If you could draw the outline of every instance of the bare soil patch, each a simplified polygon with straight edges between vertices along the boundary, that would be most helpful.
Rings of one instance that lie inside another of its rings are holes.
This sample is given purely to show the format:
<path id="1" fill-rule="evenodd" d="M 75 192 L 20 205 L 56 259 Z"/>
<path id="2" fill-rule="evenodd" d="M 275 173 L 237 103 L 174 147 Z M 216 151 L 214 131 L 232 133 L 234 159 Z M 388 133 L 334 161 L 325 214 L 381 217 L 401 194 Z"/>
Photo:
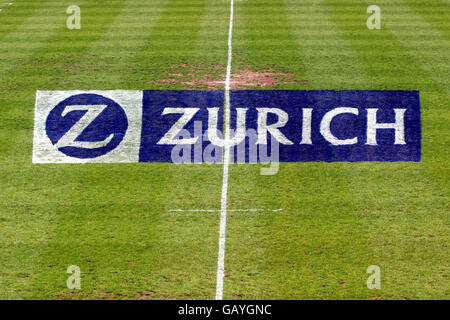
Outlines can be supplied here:
<path id="1" fill-rule="evenodd" d="M 182 63 L 170 66 L 172 72 L 168 74 L 168 78 L 150 81 L 153 84 L 164 86 L 170 84 L 181 84 L 183 89 L 191 89 L 206 88 L 210 90 L 223 90 L 225 85 L 225 76 L 226 67 L 222 65 L 208 65 L 198 64 L 190 65 Z M 232 71 L 230 85 L 231 89 L 266 88 L 273 87 L 277 85 L 290 84 L 306 84 L 307 80 L 295 81 L 293 73 L 288 73 L 271 69 L 257 71 L 246 68 Z"/>

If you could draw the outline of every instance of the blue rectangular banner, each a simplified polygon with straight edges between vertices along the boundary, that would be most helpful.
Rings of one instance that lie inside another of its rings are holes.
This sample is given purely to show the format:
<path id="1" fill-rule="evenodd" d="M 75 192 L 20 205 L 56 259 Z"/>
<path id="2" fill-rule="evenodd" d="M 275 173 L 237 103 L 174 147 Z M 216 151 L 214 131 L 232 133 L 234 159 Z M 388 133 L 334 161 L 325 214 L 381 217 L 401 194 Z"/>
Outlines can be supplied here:
<path id="1" fill-rule="evenodd" d="M 267 119 L 267 127 L 285 116 L 288 121 L 278 129 L 279 153 L 279 162 L 340 161 L 420 161 L 421 153 L 421 133 L 419 95 L 418 91 L 329 91 L 321 90 L 319 91 L 237 91 L 231 92 L 232 109 L 231 114 L 231 125 L 236 124 L 236 108 L 248 108 L 246 126 L 247 130 L 252 129 L 262 132 L 263 120 Z M 268 145 L 271 145 L 270 140 L 274 139 L 274 135 L 267 134 Z M 267 111 L 267 116 L 261 116 Z M 251 147 L 247 144 L 247 150 Z"/>
<path id="2" fill-rule="evenodd" d="M 208 119 L 208 109 L 214 108 L 218 109 L 217 130 L 222 131 L 224 95 L 223 91 L 144 91 L 143 100 L 142 131 L 139 159 L 140 162 L 181 162 L 187 163 L 194 162 L 198 163 L 203 161 L 203 150 L 208 141 L 203 142 L 209 124 Z M 181 146 L 179 152 L 184 151 L 184 155 L 175 156 L 176 146 Z M 161 140 L 168 137 L 173 134 L 172 139 Z M 193 139 L 197 139 L 193 144 Z M 177 161 L 175 159 L 181 159 Z"/>
<path id="3" fill-rule="evenodd" d="M 109 91 L 38 91 L 36 97 L 33 155 L 33 163 L 144 162 L 198 163 L 222 163 L 224 145 L 230 147 L 231 163 L 338 161 L 421 161 L 421 133 L 419 91 L 381 91 L 359 90 L 337 91 L 323 90 L 311 91 L 255 90 L 231 91 L 229 115 L 224 109 L 224 91 L 207 91 L 113 90 Z M 223 138 L 227 114 L 230 125 L 229 139 Z"/>

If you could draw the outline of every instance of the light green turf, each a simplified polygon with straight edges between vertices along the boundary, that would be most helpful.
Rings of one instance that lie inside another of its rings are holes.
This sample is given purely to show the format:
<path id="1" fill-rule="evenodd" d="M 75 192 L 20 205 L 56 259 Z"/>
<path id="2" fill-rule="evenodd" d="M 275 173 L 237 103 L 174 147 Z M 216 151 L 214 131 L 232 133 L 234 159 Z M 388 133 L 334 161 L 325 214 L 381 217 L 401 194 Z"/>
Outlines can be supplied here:
<path id="1" fill-rule="evenodd" d="M 66 9 L 73 1 L 18 1 L 0 13 L 0 238 L 0 298 L 131 299 L 213 299 L 215 294 L 219 217 L 217 213 L 169 213 L 169 209 L 219 209 L 223 167 L 219 165 L 130 164 L 122 165 L 31 165 L 34 98 L 36 90 L 107 89 L 185 89 L 187 85 L 179 82 L 162 84 L 161 80 L 179 77 L 173 74 L 184 73 L 180 81 L 191 81 L 193 72 L 219 78 L 226 71 L 229 0 L 151 0 L 79 1 L 82 11 L 82 29 L 70 31 L 65 28 Z M 235 1 L 233 71 L 271 69 L 292 74 L 297 84 L 280 84 L 268 89 L 387 89 L 420 90 L 423 128 L 423 160 L 419 163 L 282 163 L 278 175 L 259 176 L 260 165 L 231 165 L 228 202 L 229 209 L 262 208 L 284 208 L 281 213 L 228 213 L 224 298 L 305 299 L 402 299 L 449 298 L 449 172 L 448 165 L 449 125 L 449 62 L 450 7 L 447 1 L 385 0 L 376 2 L 382 9 L 382 30 L 368 31 L 365 25 L 367 2 L 344 0 L 269 1 L 265 0 Z M 366 288 L 366 267 L 373 264 L 380 265 L 382 273 L 382 290 L 373 291 Z M 82 291 L 72 291 L 65 287 L 68 265 L 79 265 L 82 273 Z M 206 85 L 190 85 L 189 89 L 205 89 Z"/>

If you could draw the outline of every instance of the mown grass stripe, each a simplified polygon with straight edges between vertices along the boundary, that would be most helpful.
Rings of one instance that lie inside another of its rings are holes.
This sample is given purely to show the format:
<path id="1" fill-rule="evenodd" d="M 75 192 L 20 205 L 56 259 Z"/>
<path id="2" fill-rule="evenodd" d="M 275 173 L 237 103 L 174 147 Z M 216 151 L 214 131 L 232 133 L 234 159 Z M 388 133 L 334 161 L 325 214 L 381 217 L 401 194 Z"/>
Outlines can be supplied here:
<path id="1" fill-rule="evenodd" d="M 182 207 L 195 206 L 210 207 L 219 202 L 219 193 L 204 194 L 209 190 L 220 190 L 220 166 L 174 166 L 169 164 L 133 165 L 119 166 L 112 174 L 110 164 L 83 169 L 79 179 L 75 178 L 72 205 L 69 214 L 81 224 L 76 226 L 64 217 L 58 218 L 58 228 L 53 236 L 61 242 L 51 242 L 41 263 L 44 277 L 50 277 L 55 284 L 56 274 L 45 266 L 44 261 L 51 261 L 57 265 L 62 265 L 68 261 L 80 261 L 83 269 L 89 267 L 90 272 L 85 277 L 85 291 L 92 297 L 108 296 L 134 298 L 140 291 L 154 298 L 185 298 L 190 296 L 200 298 L 210 298 L 214 296 L 217 240 L 217 216 L 194 217 L 194 215 L 170 216 L 167 212 L 171 205 Z M 150 87 L 150 79 L 172 73 L 171 64 L 189 59 L 196 48 L 200 22 L 204 17 L 204 11 L 207 1 L 197 1 L 194 6 L 199 11 L 195 14 L 184 15 L 180 7 L 191 5 L 181 1 L 161 1 L 156 14 L 152 8 L 144 9 L 150 15 L 141 29 L 136 30 L 139 41 L 136 46 L 124 51 L 108 51 L 111 46 L 103 47 L 103 41 L 118 42 L 127 37 L 127 30 L 120 30 L 120 25 L 111 25 L 106 34 L 79 55 L 80 72 L 75 70 L 69 81 L 84 86 L 88 84 L 105 89 Z M 182 17 L 183 37 L 180 33 L 175 37 L 165 32 L 167 27 Z M 101 184 L 102 197 L 90 198 L 88 207 L 84 205 L 87 194 L 99 188 L 97 184 Z M 81 238 L 89 239 L 89 243 L 72 241 L 67 231 L 73 227 Z M 130 19 L 126 7 L 114 22 Z M 62 256 L 54 255 L 62 250 L 63 246 L 68 246 L 75 251 Z M 155 43 L 164 44 L 168 46 L 155 53 L 153 49 Z M 49 297 L 58 293 L 58 288 L 54 286 L 48 289 Z M 83 190 L 87 178 L 99 182 L 90 184 Z M 83 207 L 86 207 L 86 214 L 82 215 Z M 99 235 L 91 234 L 96 229 Z M 181 51 L 175 50 L 180 45 Z M 74 167 L 73 172 L 80 171 Z M 87 72 L 90 66 L 95 67 Z M 86 260 L 92 261 L 89 265 Z M 185 198 L 187 192 L 190 196 Z"/>
<path id="2" fill-rule="evenodd" d="M 40 8 L 48 5 L 46 4 L 52 0 L 44 0 L 39 2 L 35 1 L 31 2 L 17 1 L 11 6 L 7 5 L 2 6 L 3 10 L 0 16 L 0 41 L 9 34 L 16 31 L 19 28 L 24 25 L 29 18 Z"/>
<path id="3" fill-rule="evenodd" d="M 59 26 L 66 29 L 65 22 L 62 18 L 65 14 L 66 6 L 64 1 L 56 2 L 52 1 L 42 2 L 42 6 L 35 10 L 33 14 L 17 28 L 7 34 L 1 39 L 3 44 L 0 48 L 0 73 L 4 75 L 7 74 L 17 66 L 21 65 L 23 60 L 29 56 L 52 36 L 58 29 L 47 25 L 55 26 Z M 18 50 L 14 47 L 19 43 L 27 43 L 27 46 Z M 2 58 L 9 53 L 8 58 Z"/>
<path id="4" fill-rule="evenodd" d="M 65 36 L 65 2 L 52 2 L 37 10 L 20 24 L 21 11 L 15 11 L 14 26 L 0 26 L 5 32 L 1 52 L 0 105 L 3 111 L 0 123 L 0 182 L 1 189 L 0 218 L 2 229 L 0 262 L 1 298 L 120 298 L 169 299 L 212 298 L 214 294 L 217 250 L 217 215 L 169 214 L 168 209 L 215 208 L 220 200 L 220 191 L 221 167 L 213 165 L 140 164 L 81 166 L 31 166 L 32 111 L 36 89 L 110 88 L 179 89 L 185 85 L 153 82 L 190 70 L 171 66 L 175 64 L 199 65 L 201 75 L 225 57 L 228 1 L 129 1 L 90 1 L 88 7 L 81 6 L 88 27 Z M 331 0 L 324 4 L 316 0 L 275 2 L 256 0 L 237 2 L 234 39 L 236 72 L 240 67 L 281 69 L 308 83 L 278 85 L 281 89 L 419 89 L 421 93 L 423 132 L 423 159 L 421 163 L 281 164 L 279 174 L 269 177 L 259 175 L 260 165 L 235 165 L 231 166 L 229 208 L 284 208 L 281 212 L 262 214 L 228 214 L 226 298 L 304 298 L 319 299 L 342 298 L 441 298 L 447 294 L 448 189 L 449 172 L 446 159 L 449 131 L 448 94 L 444 88 L 449 76 L 439 71 L 447 54 L 445 24 L 440 28 L 435 25 L 446 20 L 444 2 L 423 2 L 429 6 L 414 12 L 427 22 L 412 23 L 415 32 L 408 32 L 404 3 L 411 4 L 410 0 L 389 4 L 387 22 L 380 31 L 368 31 L 365 25 L 367 3 Z M 65 286 L 68 264 L 79 264 L 82 270 L 82 291 L 72 293 Z M 382 290 L 374 292 L 365 287 L 367 264 L 379 264 L 382 269 Z M 15 55 L 14 45 L 23 53 Z"/>
<path id="5" fill-rule="evenodd" d="M 225 77 L 227 58 L 226 54 L 227 50 L 227 35 L 229 19 L 228 14 L 224 14 L 229 11 L 228 1 L 215 0 L 213 1 L 208 1 L 197 38 L 193 55 L 193 64 L 204 64 L 207 69 L 219 65 L 224 67 L 220 71 Z M 154 47 L 154 51 L 159 49 L 158 47 Z"/>
<path id="6" fill-rule="evenodd" d="M 311 1 L 308 6 L 296 6 L 294 2 L 290 1 L 285 1 L 285 6 L 291 8 L 287 11 L 296 36 L 296 41 L 301 48 L 302 55 L 302 59 L 307 65 L 306 70 L 308 83 L 307 88 L 316 89 L 359 89 L 358 84 L 367 77 L 366 72 L 357 57 L 353 49 L 339 31 L 334 21 L 332 20 L 326 7 L 322 5 L 320 1 Z M 307 23 L 304 19 L 302 15 L 308 15 L 312 21 L 317 21 L 319 25 Z M 352 77 L 343 77 L 342 74 L 352 74 Z"/>
<path id="7" fill-rule="evenodd" d="M 412 9 L 419 15 L 429 24 L 436 30 L 437 30 L 450 41 L 450 25 L 448 19 L 450 15 L 450 3 L 446 3 L 428 0 L 404 0 L 404 3 L 408 5 Z"/>
<path id="8" fill-rule="evenodd" d="M 322 284 L 320 279 L 327 276 L 349 278 L 363 263 L 361 256 L 372 256 L 372 250 L 362 250 L 366 240 L 364 222 L 353 221 L 353 217 L 342 213 L 351 203 L 351 190 L 348 185 L 351 181 L 346 164 L 303 163 L 299 164 L 280 164 L 280 172 L 273 176 L 261 176 L 259 172 L 260 166 L 233 165 L 231 169 L 230 201 L 233 208 L 260 206 L 269 208 L 282 207 L 284 212 L 262 215 L 247 214 L 243 215 L 230 214 L 228 232 L 228 278 L 226 296 L 230 298 L 263 299 L 267 298 L 284 299 L 312 299 L 323 293 L 318 289 Z M 305 6 L 297 2 L 285 1 L 282 11 L 279 5 L 274 15 L 272 8 L 273 3 L 268 1 L 253 1 L 237 7 L 236 40 L 237 59 L 243 67 L 249 65 L 256 71 L 268 68 L 275 70 L 293 73 L 294 78 L 304 83 L 282 84 L 274 87 L 282 89 L 337 89 L 357 83 L 359 77 L 366 77 L 350 47 L 336 31 L 324 7 L 319 7 L 317 2 L 310 6 Z M 332 42 L 322 37 L 323 28 L 315 29 L 313 25 L 298 18 L 300 12 L 328 27 L 327 31 L 333 33 Z M 346 233 L 346 241 L 353 243 L 350 249 L 333 242 L 333 233 Z M 346 256 L 347 270 L 332 265 L 336 255 Z M 319 43 L 327 50 L 321 58 L 317 57 L 310 43 Z M 254 7 L 265 8 L 258 17 L 255 13 Z M 335 297 L 349 292 L 345 290 L 336 290 Z M 340 55 L 338 61 L 335 54 L 344 50 L 346 55 Z M 315 257 L 310 257 L 311 251 L 320 251 Z M 341 74 L 353 75 L 347 79 L 343 79 Z M 351 232 L 345 227 L 352 223 Z M 266 38 L 275 39 L 271 44 Z M 328 261 L 327 265 L 320 265 L 324 261 Z M 327 247 L 326 251 L 319 248 Z"/>
<path id="9" fill-rule="evenodd" d="M 143 2 L 129 1 L 121 8 L 121 11 L 109 25 L 107 29 L 103 30 L 100 35 L 87 51 L 78 57 L 76 69 L 72 70 L 69 76 L 72 81 L 81 82 L 80 86 L 82 87 L 89 83 L 89 88 L 114 89 L 135 89 L 132 83 L 126 83 L 126 73 L 131 71 L 130 66 L 134 72 L 133 61 L 140 53 L 147 40 L 151 37 L 153 28 L 159 19 L 164 8 L 167 4 L 166 0 L 158 1 L 159 7 L 154 1 L 147 7 Z M 135 11 L 137 7 L 140 11 Z"/>
<path id="10" fill-rule="evenodd" d="M 450 59 L 450 41 L 443 36 L 430 25 L 419 15 L 412 10 L 402 1 L 398 1 L 396 4 L 405 15 L 405 19 L 395 19 L 387 14 L 383 15 L 386 26 L 390 31 L 407 50 L 414 59 L 431 77 L 440 87 L 448 93 L 450 93 L 447 80 L 450 73 L 450 68 L 448 62 Z M 434 46 L 440 46 L 441 50 L 434 51 L 435 55 L 433 59 L 434 63 L 429 63 L 429 60 L 424 60 L 421 54 L 417 54 L 416 49 L 427 45 L 429 41 L 424 41 L 424 38 L 432 38 Z M 384 1 L 380 1 L 379 5 L 384 7 L 387 12 L 393 6 L 392 2 Z M 408 37 L 406 36 L 414 33 L 414 37 Z"/>
<path id="11" fill-rule="evenodd" d="M 202 20 L 205 15 L 206 6 L 206 2 L 202 0 L 198 0 L 188 4 L 179 0 L 168 1 L 156 22 L 152 27 L 151 34 L 145 36 L 141 45 L 138 51 L 131 61 L 132 65 L 130 69 L 125 70 L 125 74 L 123 78 L 129 84 L 134 83 L 134 88 L 151 89 L 162 85 L 169 89 L 180 88 L 181 84 L 177 83 L 158 83 L 159 80 L 170 78 L 170 72 L 176 72 L 170 68 L 174 65 L 191 62 L 196 49 L 197 41 L 200 30 Z M 185 7 L 187 10 L 179 9 Z M 189 14 L 185 14 L 188 10 Z M 174 24 L 178 25 L 174 28 Z"/>
<path id="12" fill-rule="evenodd" d="M 1 80 L 2 84 L 17 86 L 16 94 L 12 95 L 7 87 L 2 86 L 2 97 L 0 101 L 4 112 L 2 120 L 2 126 L 7 125 L 7 132 L 14 132 L 14 136 L 6 136 L 4 128 L 1 133 L 3 142 L 6 147 L 7 153 L 1 153 L 8 157 L 1 160 L 8 165 L 2 166 L 2 174 L 6 179 L 6 183 L 11 186 L 9 191 L 11 195 L 9 205 L 7 230 L 15 230 L 16 239 L 4 254 L 12 259 L 8 261 L 14 263 L 16 258 L 22 259 L 17 265 L 23 275 L 21 282 L 23 290 L 27 290 L 28 294 L 40 291 L 36 288 L 45 278 L 39 278 L 42 259 L 41 254 L 45 256 L 47 241 L 51 238 L 55 222 L 55 212 L 61 197 L 51 192 L 52 196 L 48 198 L 44 206 L 41 200 L 36 200 L 43 188 L 53 184 L 46 179 L 52 178 L 46 174 L 39 175 L 39 169 L 33 167 L 29 161 L 29 157 L 19 153 L 31 152 L 31 131 L 27 125 L 32 126 L 32 114 L 35 91 L 38 86 L 45 86 L 46 75 L 54 76 L 55 69 L 50 68 L 46 65 L 40 65 L 39 61 L 45 60 L 45 44 L 49 41 L 53 41 L 65 33 L 71 32 L 65 28 L 65 19 L 61 19 L 66 9 L 62 4 L 54 7 L 44 7 L 36 12 L 43 14 L 54 13 L 57 19 L 61 20 L 61 24 L 54 28 L 45 29 L 43 23 L 37 29 L 39 33 L 27 35 L 32 38 L 29 47 L 14 56 L 14 61 L 8 66 L 11 71 Z M 15 267 L 6 275 L 5 288 L 5 294 L 9 297 L 18 297 L 19 291 L 12 291 L 10 287 L 16 287 L 18 283 L 14 278 Z M 39 219 L 24 217 L 24 207 L 28 208 L 27 203 L 31 205 Z M 26 175 L 28 183 L 22 190 L 16 175 Z M 24 34 L 19 29 L 7 36 L 18 41 Z M 31 17 L 26 24 L 40 23 Z M 24 86 L 22 81 L 30 80 L 35 79 Z M 41 179 L 47 182 L 41 184 L 35 182 Z M 59 167 L 53 173 L 62 172 Z M 18 214 L 13 218 L 11 214 Z M 17 255 L 10 253 L 14 251 Z"/>
<path id="13" fill-rule="evenodd" d="M 234 234 L 239 235 L 241 245 L 229 250 L 228 258 L 231 271 L 239 266 L 239 272 L 230 274 L 228 281 L 228 295 L 233 298 L 279 298 L 283 299 L 322 298 L 392 298 L 442 296 L 445 287 L 439 280 L 443 273 L 444 258 L 440 255 L 445 228 L 433 228 L 434 224 L 443 225 L 443 214 L 437 210 L 444 207 L 445 192 L 437 191 L 448 177 L 448 169 L 442 177 L 435 177 L 434 171 L 443 167 L 433 162 L 426 164 L 355 163 L 351 164 L 281 164 L 280 173 L 272 177 L 258 176 L 258 168 L 233 166 L 230 200 L 238 208 L 249 204 L 267 207 L 284 207 L 283 214 L 265 217 L 229 215 L 229 247 L 233 245 Z M 419 88 L 425 92 L 422 96 L 422 104 L 428 112 L 425 120 L 433 122 L 425 125 L 427 138 L 425 150 L 428 162 L 433 157 L 442 163 L 444 140 L 430 146 L 430 142 L 444 132 L 443 121 L 437 118 L 446 105 L 438 99 L 446 96 L 440 87 L 397 39 L 387 30 L 375 33 L 366 29 L 366 5 L 339 1 L 325 1 L 326 6 L 317 1 L 308 1 L 304 3 L 289 3 L 288 15 L 294 16 L 293 29 L 300 39 L 298 52 L 291 43 L 284 46 L 279 40 L 279 58 L 289 55 L 301 57 L 302 73 L 308 75 L 308 89 L 408 89 Z M 384 292 L 375 292 L 365 289 L 365 270 L 369 264 L 378 264 L 387 272 Z M 430 260 L 426 267 L 415 268 L 413 272 L 420 281 L 409 286 L 405 275 L 408 260 L 418 264 L 424 259 Z M 272 61 L 267 53 L 272 48 L 268 40 L 262 45 L 259 53 L 249 55 L 261 65 Z M 437 246 L 427 253 L 430 242 L 423 234 L 436 233 L 440 242 L 435 242 Z M 426 212 L 436 213 L 430 221 L 425 222 Z M 422 285 L 430 282 L 437 284 L 433 290 Z M 256 39 L 259 30 L 256 26 L 251 31 Z M 320 21 L 317 29 L 310 21 Z M 263 21 L 256 16 L 252 14 L 253 21 Z M 413 72 L 419 73 L 419 79 L 411 76 Z M 423 276 L 426 268 L 434 271 Z M 292 65 L 287 71 L 298 72 Z M 444 49 L 438 45 L 436 55 Z M 308 20 L 295 19 L 308 15 Z M 331 24 L 326 32 L 324 27 L 327 23 Z M 430 186 L 429 179 L 437 179 Z M 404 271 L 397 273 L 396 267 Z M 426 40 L 427 49 L 431 42 Z M 401 8 L 394 13 L 401 14 Z M 238 257 L 231 256 L 234 251 Z"/>
<path id="14" fill-rule="evenodd" d="M 237 8 L 235 32 L 236 35 L 233 41 L 235 48 L 235 54 L 234 69 L 238 72 L 249 68 L 254 71 L 261 71 L 266 69 L 270 69 L 276 64 L 280 71 L 286 72 L 295 68 L 295 77 L 300 80 L 304 80 L 303 63 L 296 55 L 287 56 L 283 54 L 285 46 L 289 46 L 294 51 L 298 52 L 299 48 L 292 34 L 292 29 L 286 18 L 285 6 L 268 1 L 253 1 L 249 2 L 238 3 Z"/>
<path id="15" fill-rule="evenodd" d="M 370 76 L 368 80 L 384 89 L 400 88 L 420 90 L 421 98 L 423 129 L 423 157 L 421 165 L 409 164 L 359 164 L 349 173 L 352 178 L 351 186 L 354 190 L 354 207 L 367 216 L 366 221 L 371 242 L 383 249 L 377 250 L 372 260 L 374 264 L 379 264 L 387 272 L 386 279 L 389 284 L 384 293 L 384 297 L 407 297 L 417 298 L 425 295 L 440 296 L 423 287 L 423 282 L 437 281 L 442 273 L 439 269 L 443 262 L 441 257 L 428 249 L 429 242 L 420 237 L 408 237 L 413 234 L 421 234 L 436 224 L 442 225 L 444 217 L 438 208 L 442 208 L 444 198 L 440 190 L 443 178 L 437 176 L 437 172 L 443 172 L 436 168 L 435 158 L 440 158 L 444 153 L 445 138 L 440 141 L 432 138 L 445 132 L 440 119 L 449 116 L 441 113 L 448 98 L 441 84 L 446 77 L 442 74 L 435 74 L 433 79 L 428 71 L 433 64 L 440 59 L 444 50 L 441 46 L 429 60 L 417 59 L 414 52 L 419 41 L 409 44 L 398 39 L 398 34 L 391 28 L 389 23 L 383 24 L 382 30 L 376 31 L 363 30 L 364 26 L 358 31 L 358 27 L 363 19 L 364 5 L 353 6 L 354 18 L 346 22 L 354 21 L 355 31 L 346 29 L 342 31 L 366 67 Z M 398 289 L 408 280 L 402 275 L 408 270 L 411 263 L 422 265 L 414 271 L 419 281 L 407 290 Z M 401 17 L 389 13 L 381 2 L 382 18 L 389 21 L 401 21 Z M 370 50 L 378 55 L 366 54 L 367 48 L 360 39 L 364 32 L 370 32 L 366 41 L 374 46 Z M 406 12 L 397 1 L 400 7 L 394 12 Z M 435 233 L 442 237 L 444 233 L 436 228 Z M 427 221 L 423 220 L 431 212 L 435 212 Z M 328 5 L 337 3 L 332 1 L 325 1 Z M 390 46 L 389 53 L 385 51 L 386 46 Z M 426 268 L 427 276 L 421 274 Z M 420 37 L 411 34 L 408 38 Z M 343 22 L 335 20 L 338 26 Z M 448 169 L 444 176 L 448 176 Z"/>

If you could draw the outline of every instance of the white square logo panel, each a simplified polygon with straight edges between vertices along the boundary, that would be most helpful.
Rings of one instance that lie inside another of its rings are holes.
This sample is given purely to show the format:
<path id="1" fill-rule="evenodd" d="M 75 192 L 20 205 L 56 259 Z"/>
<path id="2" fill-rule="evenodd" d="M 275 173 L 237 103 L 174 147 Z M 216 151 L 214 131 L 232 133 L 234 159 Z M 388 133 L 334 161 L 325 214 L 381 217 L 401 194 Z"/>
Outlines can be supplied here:
<path id="1" fill-rule="evenodd" d="M 140 145 L 142 121 L 142 101 L 143 95 L 142 91 L 115 90 L 113 91 L 37 91 L 36 98 L 33 149 L 33 163 L 89 163 L 93 162 L 114 163 L 123 163 L 138 162 Z"/>

